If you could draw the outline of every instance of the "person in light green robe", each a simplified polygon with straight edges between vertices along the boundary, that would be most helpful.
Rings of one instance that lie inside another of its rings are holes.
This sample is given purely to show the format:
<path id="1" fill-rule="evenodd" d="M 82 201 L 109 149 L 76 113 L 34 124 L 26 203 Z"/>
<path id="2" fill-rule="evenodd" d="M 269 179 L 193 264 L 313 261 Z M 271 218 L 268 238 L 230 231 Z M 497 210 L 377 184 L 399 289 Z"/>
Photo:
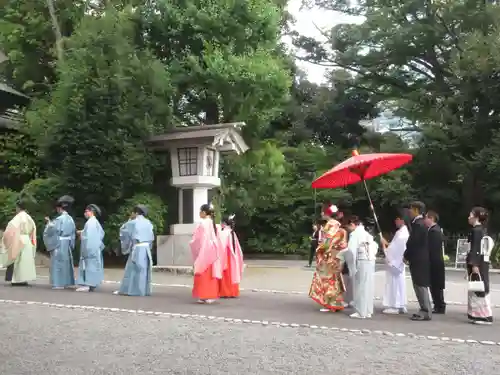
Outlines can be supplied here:
<path id="1" fill-rule="evenodd" d="M 36 266 L 35 262 L 36 250 L 36 226 L 33 220 L 25 210 L 25 204 L 22 200 L 18 200 L 16 210 L 17 214 L 8 224 L 2 238 L 2 246 L 0 246 L 0 264 L 7 266 L 11 266 L 12 272 L 12 277 L 8 277 L 6 281 L 10 281 L 13 286 L 27 286 L 28 282 L 36 280 Z"/>

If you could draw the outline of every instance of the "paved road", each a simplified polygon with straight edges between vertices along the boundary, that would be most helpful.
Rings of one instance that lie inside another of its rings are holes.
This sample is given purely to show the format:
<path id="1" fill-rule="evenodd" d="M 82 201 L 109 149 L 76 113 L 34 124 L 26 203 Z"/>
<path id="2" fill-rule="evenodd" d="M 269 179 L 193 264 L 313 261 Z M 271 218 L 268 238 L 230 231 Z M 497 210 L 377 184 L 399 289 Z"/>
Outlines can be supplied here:
<path id="1" fill-rule="evenodd" d="M 81 294 L 71 291 L 54 291 L 42 280 L 30 288 L 0 286 L 0 334 L 4 343 L 0 348 L 0 374 L 18 375 L 109 374 L 230 374 L 252 375 L 261 374 L 357 374 L 404 373 L 408 375 L 434 374 L 467 375 L 493 373 L 500 364 L 500 346 L 465 343 L 461 340 L 500 341 L 500 329 L 497 325 L 483 327 L 466 324 L 465 306 L 450 306 L 448 315 L 438 316 L 431 322 L 410 322 L 406 316 L 375 315 L 372 320 L 352 320 L 344 313 L 320 313 L 316 304 L 303 295 L 244 291 L 240 299 L 224 300 L 209 306 L 195 304 L 190 296 L 190 289 L 183 287 L 156 287 L 152 297 L 125 297 L 111 295 L 115 285 L 105 284 L 98 292 Z M 4 300 L 25 302 L 15 304 Z M 445 342 L 441 336 L 451 338 Z"/>
<path id="2" fill-rule="evenodd" d="M 389 316 L 378 314 L 371 320 L 356 320 L 349 318 L 347 312 L 331 313 L 320 313 L 315 303 L 303 295 L 283 295 L 259 292 L 243 292 L 240 299 L 230 300 L 222 300 L 216 304 L 208 306 L 195 304 L 191 297 L 189 289 L 176 287 L 156 287 L 153 296 L 141 298 L 115 296 L 111 294 L 114 289 L 113 285 L 105 285 L 96 292 L 82 295 L 73 291 L 53 291 L 45 282 L 32 287 L 22 288 L 6 286 L 0 289 L 0 299 L 9 300 L 49 302 L 58 304 L 81 305 L 187 314 L 201 314 L 240 319 L 258 320 L 262 321 L 304 324 L 355 329 L 383 330 L 398 333 L 412 333 L 420 335 L 443 336 L 454 338 L 482 340 L 500 341 L 500 326 L 495 325 L 487 327 L 471 325 L 467 323 L 465 306 L 450 306 L 446 316 L 436 316 L 432 322 L 412 322 L 405 316 Z M 410 304 L 410 309 L 417 309 L 416 304 Z M 382 309 L 378 303 L 377 310 Z"/>
<path id="3" fill-rule="evenodd" d="M 63 375 L 110 375 L 151 374 L 216 375 L 220 374 L 261 375 L 273 374 L 300 375 L 312 374 L 323 375 L 337 374 L 350 375 L 358 374 L 375 375 L 386 373 L 464 375 L 493 374 L 500 362 L 498 347 L 458 344 L 447 342 L 380 336 L 376 337 L 349 333 L 301 328 L 285 328 L 205 320 L 173 318 L 101 311 L 57 309 L 36 305 L 5 305 L 0 308 L 0 332 L 5 345 L 1 346 L 0 373 L 12 375 L 36 375 L 40 374 Z"/>

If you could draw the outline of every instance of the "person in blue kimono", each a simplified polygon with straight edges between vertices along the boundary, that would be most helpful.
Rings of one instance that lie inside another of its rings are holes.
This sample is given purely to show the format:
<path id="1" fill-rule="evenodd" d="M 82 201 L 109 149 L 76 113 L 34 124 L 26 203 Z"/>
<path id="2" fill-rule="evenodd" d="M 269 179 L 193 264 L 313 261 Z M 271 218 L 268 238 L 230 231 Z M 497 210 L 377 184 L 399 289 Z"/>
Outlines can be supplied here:
<path id="1" fill-rule="evenodd" d="M 72 197 L 66 195 L 59 198 L 56 205 L 57 217 L 51 221 L 49 217 L 45 217 L 46 225 L 43 234 L 43 240 L 46 248 L 50 255 L 50 283 L 53 289 L 61 289 L 73 287 L 75 284 L 75 279 L 73 257 L 73 251 L 75 247 L 75 240 L 76 230 L 74 221 L 67 211 L 74 202 Z"/>
<path id="2" fill-rule="evenodd" d="M 148 211 L 146 206 L 139 204 L 134 209 L 129 221 L 122 225 L 120 232 L 121 250 L 124 255 L 128 255 L 128 260 L 125 269 L 125 273 L 118 291 L 114 292 L 114 294 L 133 296 L 147 296 L 151 295 L 151 285 L 152 263 L 151 249 L 154 239 L 154 231 L 153 224 L 146 218 Z"/>
<path id="3" fill-rule="evenodd" d="M 104 281 L 103 253 L 104 245 L 103 241 L 105 233 L 96 216 L 100 216 L 101 212 L 98 206 L 94 204 L 90 204 L 85 210 L 84 215 L 87 220 L 83 230 L 79 232 L 81 240 L 80 251 L 79 271 L 78 284 L 81 286 L 75 291 L 80 292 L 86 292 L 93 291 Z"/>

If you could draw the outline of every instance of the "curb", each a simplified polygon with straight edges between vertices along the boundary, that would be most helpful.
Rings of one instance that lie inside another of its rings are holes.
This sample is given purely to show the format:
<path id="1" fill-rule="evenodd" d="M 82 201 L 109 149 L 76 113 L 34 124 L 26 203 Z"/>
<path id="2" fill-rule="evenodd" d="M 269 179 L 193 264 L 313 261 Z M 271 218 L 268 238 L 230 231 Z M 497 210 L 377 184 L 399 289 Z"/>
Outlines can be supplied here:
<path id="1" fill-rule="evenodd" d="M 45 306 L 50 308 L 71 309 L 98 311 L 103 311 L 115 313 L 125 313 L 170 318 L 179 318 L 200 321 L 213 321 L 240 324 L 244 324 L 259 325 L 265 327 L 271 326 L 280 328 L 307 329 L 326 332 L 330 331 L 337 332 L 342 332 L 346 334 L 355 335 L 369 336 L 373 335 L 378 336 L 384 336 L 392 338 L 401 338 L 406 337 L 416 339 L 420 339 L 445 342 L 450 343 L 474 345 L 500 346 L 500 342 L 496 342 L 487 340 L 481 340 L 453 338 L 442 336 L 434 336 L 418 335 L 414 333 L 395 333 L 387 331 L 364 329 L 352 329 L 304 324 L 276 322 L 263 321 L 259 320 L 240 319 L 194 314 L 170 313 L 163 312 L 125 309 L 94 306 L 57 304 L 53 303 L 33 301 L 0 300 L 0 303 L 20 305 L 34 305 Z"/>
<path id="2" fill-rule="evenodd" d="M 153 272 L 170 273 L 174 275 L 188 275 L 192 276 L 193 274 L 193 267 L 187 266 L 153 266 L 152 269 Z"/>
<path id="3" fill-rule="evenodd" d="M 193 267 L 191 266 L 153 266 L 151 271 L 156 272 L 171 273 L 174 275 L 186 275 L 193 276 Z M 250 268 L 255 268 L 251 266 L 250 267 L 246 264 L 245 263 L 243 269 Z M 284 268 L 289 268 L 287 267 L 281 267 Z M 276 267 L 271 267 L 274 268 Z"/>
<path id="4" fill-rule="evenodd" d="M 268 289 L 246 288 L 240 288 L 240 291 L 249 291 L 255 293 L 264 293 L 284 295 L 308 296 L 308 292 L 300 291 L 292 291 L 274 290 Z M 185 288 L 192 288 L 192 285 L 182 284 L 168 284 L 156 283 L 152 282 L 151 285 L 154 287 L 162 287 Z M 446 304 L 452 306 L 465 306 L 469 305 L 465 302 L 453 301 L 446 301 Z M 119 281 L 108 280 L 104 280 L 103 283 L 113 285 L 120 284 Z M 378 296 L 374 296 L 374 301 L 382 301 L 384 297 Z M 418 300 L 408 299 L 406 303 L 418 303 Z M 492 303 L 491 307 L 497 309 L 495 308 L 500 308 L 500 304 L 493 305 Z M 46 276 L 40 276 L 39 279 L 47 280 L 49 278 Z"/>

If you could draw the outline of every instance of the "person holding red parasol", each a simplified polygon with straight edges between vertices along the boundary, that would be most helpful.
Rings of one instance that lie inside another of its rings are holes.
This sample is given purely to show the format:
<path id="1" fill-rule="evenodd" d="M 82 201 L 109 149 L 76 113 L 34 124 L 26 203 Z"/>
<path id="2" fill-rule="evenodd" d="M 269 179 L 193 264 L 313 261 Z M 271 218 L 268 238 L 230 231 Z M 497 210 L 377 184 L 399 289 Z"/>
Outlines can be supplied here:
<path id="1" fill-rule="evenodd" d="M 341 274 L 343 263 L 339 254 L 347 249 L 347 234 L 345 230 L 341 228 L 341 224 L 337 219 L 341 218 L 342 214 L 335 205 L 327 204 L 323 210 L 323 218 L 327 221 L 322 230 L 322 238 L 316 251 L 316 267 L 309 293 L 310 298 L 323 307 L 319 310 L 323 312 L 344 310 L 343 293 L 345 290 Z"/>

